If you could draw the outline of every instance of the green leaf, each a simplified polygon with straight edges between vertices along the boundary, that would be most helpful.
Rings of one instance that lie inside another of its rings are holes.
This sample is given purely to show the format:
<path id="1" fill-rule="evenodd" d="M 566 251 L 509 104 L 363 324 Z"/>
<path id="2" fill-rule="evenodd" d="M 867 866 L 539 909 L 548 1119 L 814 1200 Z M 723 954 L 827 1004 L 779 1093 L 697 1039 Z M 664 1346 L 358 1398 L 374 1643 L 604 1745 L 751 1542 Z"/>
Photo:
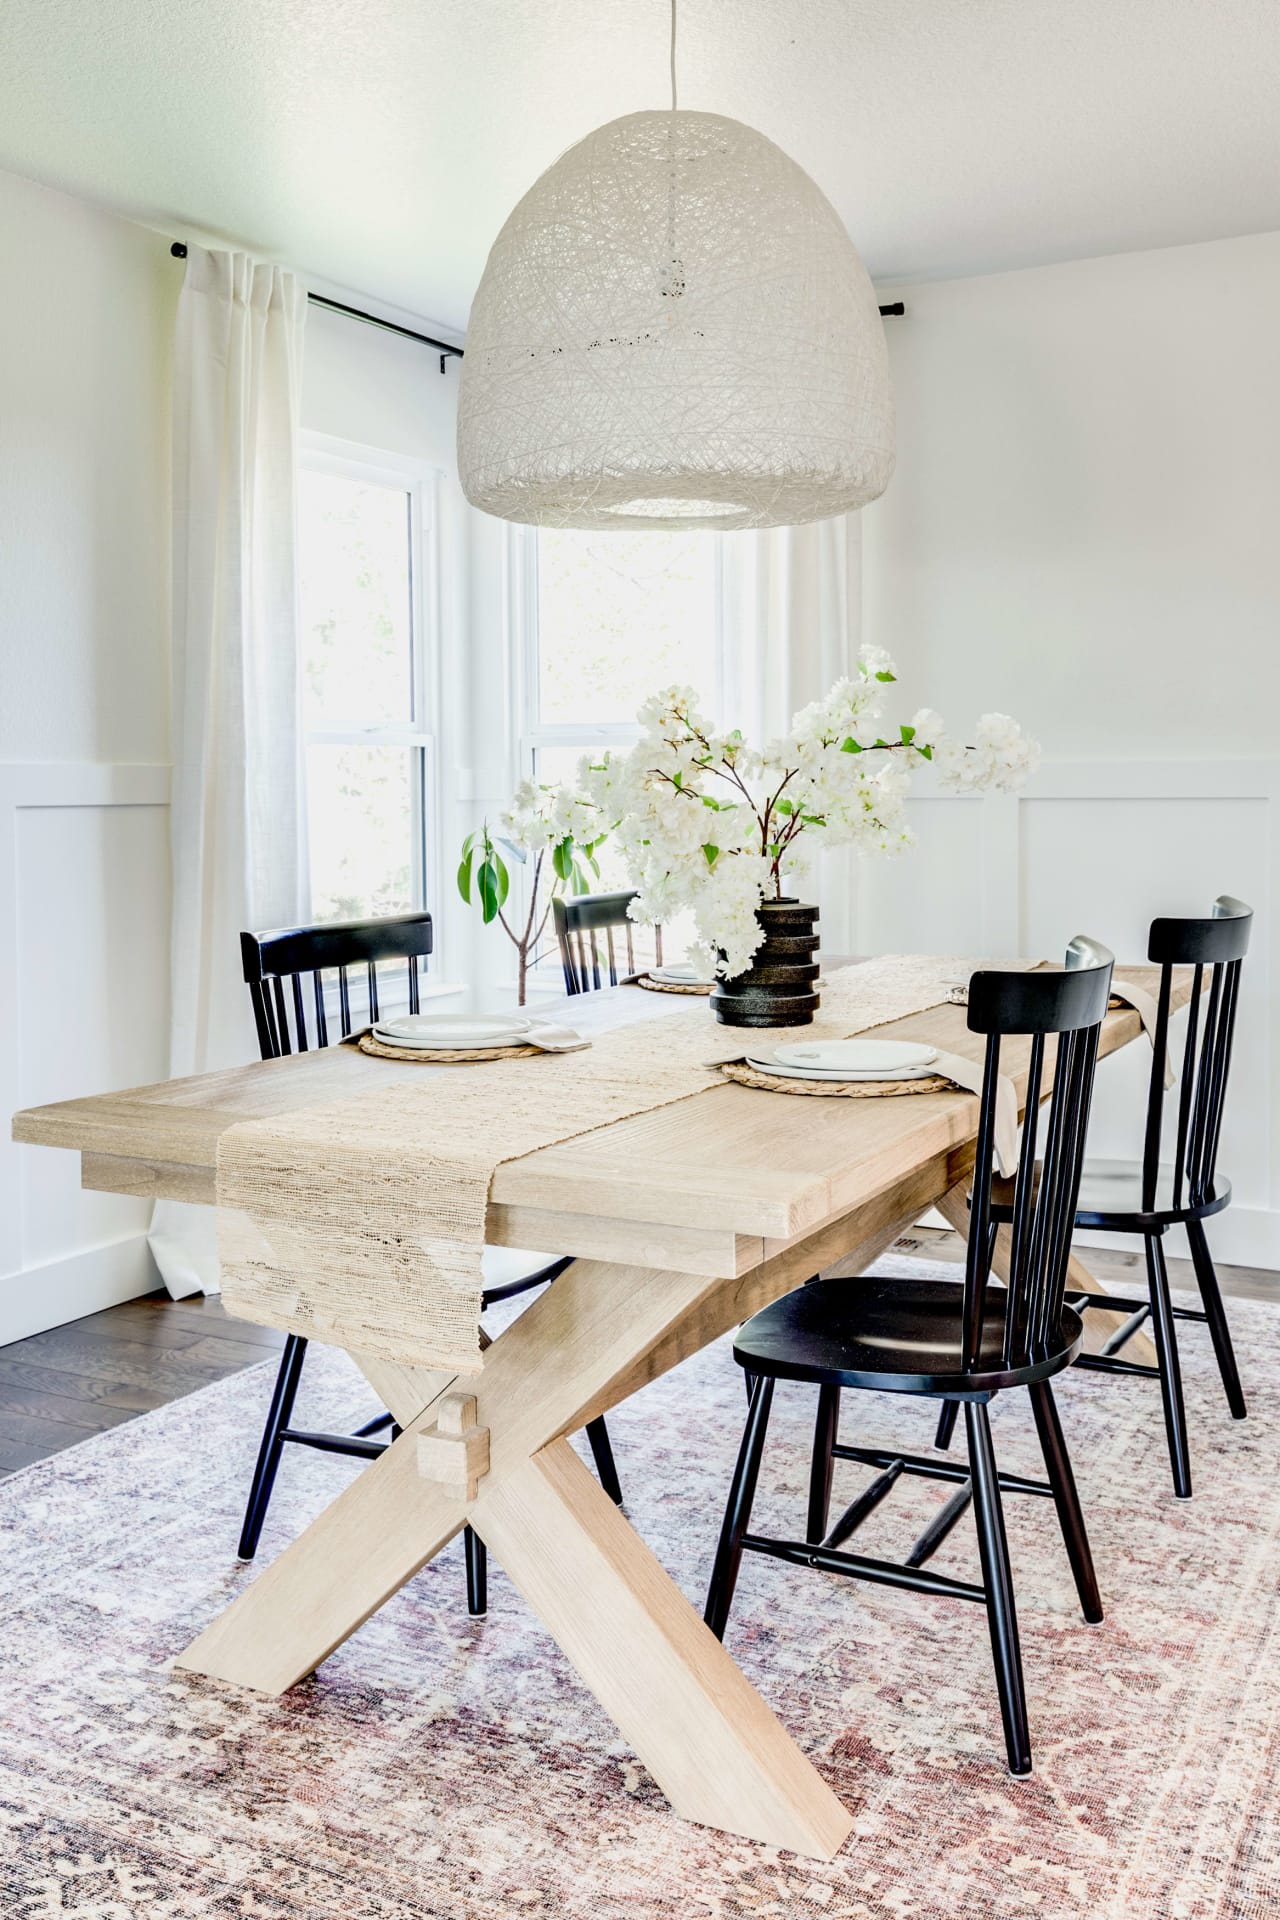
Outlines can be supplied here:
<path id="1" fill-rule="evenodd" d="M 500 910 L 498 864 L 496 856 L 492 859 L 486 858 L 481 864 L 476 875 L 484 925 L 492 923 Z"/>
<path id="2" fill-rule="evenodd" d="M 796 810 L 794 803 L 788 799 L 779 799 L 774 804 L 774 811 L 784 816 L 793 816 Z"/>
<path id="3" fill-rule="evenodd" d="M 702 849 L 709 868 L 714 866 L 715 862 L 719 855 L 720 851 L 719 847 L 710 843 L 704 843 Z"/>
<path id="4" fill-rule="evenodd" d="M 770 857 L 776 859 L 780 856 L 782 849 L 779 843 L 775 842 L 768 846 L 767 851 Z"/>
<path id="5" fill-rule="evenodd" d="M 553 867 L 557 878 L 563 882 L 568 882 L 571 877 L 574 863 L 573 858 L 574 851 L 572 837 L 566 836 L 563 840 L 555 845 L 552 851 Z"/>
<path id="6" fill-rule="evenodd" d="M 876 673 L 875 677 L 879 682 L 890 683 L 896 681 L 896 676 L 893 672 L 886 670 L 881 670 Z"/>
<path id="7" fill-rule="evenodd" d="M 683 788 L 683 776 L 681 772 L 677 771 L 672 775 L 672 784 L 678 792 Z"/>
<path id="8" fill-rule="evenodd" d="M 473 859 L 472 842 L 475 836 L 469 835 L 463 849 L 463 857 L 457 869 L 457 883 L 459 892 L 464 903 L 471 905 L 471 882 Z"/>
<path id="9" fill-rule="evenodd" d="M 910 745 L 915 735 L 916 730 L 915 727 L 904 723 L 900 727 L 900 732 L 902 743 L 906 745 Z"/>
<path id="10" fill-rule="evenodd" d="M 932 746 L 927 744 L 916 749 L 918 753 L 927 760 L 933 759 L 933 750 Z"/>
<path id="11" fill-rule="evenodd" d="M 841 743 L 841 751 L 848 753 L 857 753 L 862 751 L 861 745 L 853 736 L 849 736 Z"/>

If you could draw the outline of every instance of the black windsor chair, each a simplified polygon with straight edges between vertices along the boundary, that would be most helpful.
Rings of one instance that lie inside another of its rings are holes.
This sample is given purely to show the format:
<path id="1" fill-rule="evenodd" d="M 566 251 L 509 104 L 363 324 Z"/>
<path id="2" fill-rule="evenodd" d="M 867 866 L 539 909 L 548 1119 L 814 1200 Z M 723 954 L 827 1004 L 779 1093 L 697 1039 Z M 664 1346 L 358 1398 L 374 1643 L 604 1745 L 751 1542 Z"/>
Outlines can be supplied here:
<path id="1" fill-rule="evenodd" d="M 1074 1226 L 1142 1236 L 1150 1294 L 1146 1300 L 1107 1294 L 1071 1295 L 1076 1310 L 1103 1308 L 1127 1310 L 1130 1316 L 1109 1338 L 1101 1354 L 1081 1354 L 1076 1364 L 1087 1369 L 1159 1379 L 1175 1494 L 1185 1498 L 1192 1492 L 1186 1416 L 1176 1333 L 1178 1320 L 1207 1323 L 1230 1412 L 1235 1419 L 1246 1418 L 1246 1406 L 1217 1277 L 1203 1223 L 1230 1205 L 1231 1181 L 1216 1169 L 1235 1025 L 1241 967 L 1251 934 L 1252 909 L 1223 894 L 1207 919 L 1158 918 L 1151 923 L 1147 958 L 1162 967 L 1141 1163 L 1088 1159 L 1084 1164 Z M 1193 966 L 1192 994 L 1180 1069 L 1173 1160 L 1161 1161 L 1166 1094 L 1165 1073 L 1173 967 Z M 1172 1305 L 1162 1235 L 1177 1223 L 1185 1227 L 1203 1308 Z M 1150 1316 L 1158 1363 L 1155 1367 L 1121 1359 L 1118 1351 Z"/>
<path id="2" fill-rule="evenodd" d="M 968 1027 L 988 1037 L 977 1141 L 971 1228 L 963 1283 L 872 1278 L 813 1281 L 753 1316 L 737 1333 L 733 1354 L 750 1379 L 750 1404 L 712 1573 L 704 1617 L 718 1637 L 725 1633 L 743 1552 L 894 1587 L 986 1604 L 1010 1770 L 1029 1773 L 1031 1755 L 1020 1647 L 1001 1501 L 1002 1490 L 1053 1498 L 1085 1620 L 1101 1621 L 1102 1610 L 1082 1513 L 1050 1383 L 1080 1352 L 1083 1322 L 1063 1296 L 1101 1022 L 1106 1013 L 1113 959 L 1107 950 L 1079 936 L 1071 944 L 1064 972 L 976 973 L 969 984 Z M 816 1385 L 818 1406 L 805 1539 L 770 1538 L 748 1530 L 777 1379 Z M 843 1390 L 908 1393 L 964 1406 L 969 1464 L 838 1442 L 840 1396 Z M 1003 1038 L 1031 1036 L 1023 1149 L 1013 1192 L 1010 1284 L 990 1282 L 996 1227 L 992 1206 L 997 1088 Z M 844 1551 L 844 1544 L 904 1474 L 939 1479 L 956 1489 L 899 1564 Z M 997 1470 L 987 1408 L 999 1392 L 1027 1388 L 1047 1473 L 1044 1482 Z M 983 1584 L 934 1572 L 925 1565 L 973 1502 Z M 832 1524 L 828 1515 L 835 1459 L 855 1460 L 880 1471 Z M 1035 1159 L 1048 1034 L 1058 1036 L 1042 1168 Z"/>
<path id="3" fill-rule="evenodd" d="M 385 919 L 339 923 L 240 935 L 244 973 L 250 991 L 262 1058 L 269 1059 L 330 1044 L 330 1024 L 323 974 L 337 969 L 339 1038 L 353 1033 L 351 972 L 364 976 L 364 999 L 369 1021 L 381 1018 L 378 965 L 390 962 L 405 962 L 408 1011 L 420 1011 L 421 976 L 433 947 L 432 916 L 424 912 Z M 399 1433 L 390 1414 L 384 1411 L 347 1436 L 296 1428 L 291 1423 L 308 1345 L 306 1337 L 290 1334 L 285 1343 L 251 1483 L 238 1550 L 240 1559 L 254 1558 L 285 1445 L 294 1444 L 367 1460 L 376 1458 Z M 485 1246 L 482 1263 L 484 1307 L 521 1295 L 556 1278 L 571 1261 L 512 1248 Z M 483 1542 L 468 1525 L 464 1537 L 469 1612 L 478 1616 L 487 1610 L 487 1553 Z M 603 1487 L 619 1505 L 622 1497 L 605 1422 L 598 1417 L 586 1430 Z M 314 1026 L 308 1031 L 308 998 Z"/>
<path id="4" fill-rule="evenodd" d="M 626 910 L 636 895 L 633 890 L 613 893 L 553 898 L 554 925 L 567 994 L 573 994 L 618 984 L 619 972 L 615 930 L 622 930 L 626 961 L 625 972 L 632 975 L 636 970 L 632 923 Z M 653 928 L 657 964 L 662 965 L 662 928 Z M 599 935 L 604 934 L 604 957 L 602 962 Z"/>

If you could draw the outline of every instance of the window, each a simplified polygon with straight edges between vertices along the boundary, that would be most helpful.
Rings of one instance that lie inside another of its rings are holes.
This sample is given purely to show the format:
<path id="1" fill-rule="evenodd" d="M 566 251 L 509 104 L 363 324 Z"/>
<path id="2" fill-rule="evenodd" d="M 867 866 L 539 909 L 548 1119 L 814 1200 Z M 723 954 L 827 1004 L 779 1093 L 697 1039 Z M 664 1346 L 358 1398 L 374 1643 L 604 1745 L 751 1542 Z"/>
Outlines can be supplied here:
<path id="1" fill-rule="evenodd" d="M 337 451 L 317 439 L 305 446 L 298 476 L 298 523 L 302 669 L 313 918 L 317 920 L 364 918 L 413 910 L 426 904 L 429 869 L 434 871 L 431 732 L 434 653 L 426 629 L 427 498 L 430 476 L 411 466 L 350 450 Z"/>
<path id="2" fill-rule="evenodd" d="M 620 531 L 595 534 L 544 529 L 524 538 L 516 557 L 523 617 L 521 773 L 544 783 L 573 779 L 583 754 L 625 749 L 638 737 L 635 714 L 648 695 L 672 683 L 693 685 L 712 718 L 719 718 L 722 704 L 721 541 L 705 531 Z M 621 889 L 627 882 L 607 842 L 601 852 L 601 890 Z M 664 933 L 664 957 L 681 952 L 689 929 L 673 928 Z"/>

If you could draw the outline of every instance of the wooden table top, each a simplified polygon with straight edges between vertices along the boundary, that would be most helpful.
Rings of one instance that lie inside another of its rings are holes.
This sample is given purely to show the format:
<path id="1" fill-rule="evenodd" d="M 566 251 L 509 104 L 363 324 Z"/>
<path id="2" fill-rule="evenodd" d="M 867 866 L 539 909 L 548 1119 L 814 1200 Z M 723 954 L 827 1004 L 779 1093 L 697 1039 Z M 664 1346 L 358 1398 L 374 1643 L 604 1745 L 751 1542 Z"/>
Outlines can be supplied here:
<path id="1" fill-rule="evenodd" d="M 951 1156 L 958 1179 L 975 1134 L 977 1100 L 959 1092 L 867 1099 L 796 1099 L 727 1082 L 662 1109 L 637 1115 L 499 1166 L 493 1178 L 487 1236 L 497 1244 L 709 1273 L 745 1273 L 783 1246 L 884 1192 L 910 1168 Z M 462 1090 L 460 1068 L 375 1059 L 344 1045 L 140 1088 L 66 1101 L 19 1112 L 12 1123 L 16 1141 L 81 1151 L 85 1187 L 202 1202 L 214 1201 L 217 1139 L 239 1122 L 352 1097 L 410 1076 L 432 1073 L 441 1080 L 442 1116 Z M 636 1021 L 658 1021 L 672 1011 L 670 997 L 626 986 L 554 1002 L 546 1010 L 591 1033 Z M 980 1061 L 985 1042 L 967 1030 L 965 1008 L 943 1004 L 877 1028 L 877 1036 L 914 1038 Z M 1102 1030 L 1100 1057 L 1132 1041 L 1142 1032 L 1136 1012 L 1109 1013 Z M 1023 1095 L 1029 1042 L 1008 1041 L 1001 1065 Z M 1117 978 L 1157 991 L 1158 968 L 1118 967 Z M 1175 1009 L 1191 995 L 1189 970 L 1174 986 Z"/>

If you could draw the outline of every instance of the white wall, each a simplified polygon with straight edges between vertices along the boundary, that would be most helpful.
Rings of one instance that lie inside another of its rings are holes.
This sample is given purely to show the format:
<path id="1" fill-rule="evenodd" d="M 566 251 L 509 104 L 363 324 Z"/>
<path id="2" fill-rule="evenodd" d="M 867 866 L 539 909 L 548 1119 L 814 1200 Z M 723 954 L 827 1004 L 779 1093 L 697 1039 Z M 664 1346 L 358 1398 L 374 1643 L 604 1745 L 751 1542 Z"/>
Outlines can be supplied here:
<path id="1" fill-rule="evenodd" d="M 179 277 L 160 236 L 9 175 L 0 178 L 0 599 L 0 1001 L 8 1012 L 0 1042 L 0 1343 L 155 1285 L 142 1234 L 148 1209 L 124 1198 L 80 1194 L 76 1157 L 11 1145 L 7 1119 L 20 1106 L 162 1078 L 167 1050 L 168 852 L 168 356 Z"/>
<path id="2" fill-rule="evenodd" d="M 1096 932 L 1126 958 L 1141 958 L 1153 914 L 1205 912 L 1218 891 L 1237 892 L 1259 910 L 1245 984 L 1223 1163 L 1235 1178 L 1238 1203 L 1215 1227 L 1222 1253 L 1280 1268 L 1280 1181 L 1272 1167 L 1280 1070 L 1276 847 L 1280 844 L 1280 234 L 900 289 L 908 314 L 887 324 L 899 407 L 899 467 L 887 495 L 864 514 L 865 636 L 897 655 L 905 707 L 929 703 L 958 725 L 990 707 L 1012 712 L 1044 743 L 1046 765 L 1018 802 L 922 798 L 913 806 L 922 846 L 900 866 L 862 869 L 859 941 L 866 951 L 916 945 L 962 952 L 1055 954 L 1075 930 Z M 1136 1048 L 1103 1068 L 1095 1148 L 1137 1157 L 1142 1071 Z"/>

